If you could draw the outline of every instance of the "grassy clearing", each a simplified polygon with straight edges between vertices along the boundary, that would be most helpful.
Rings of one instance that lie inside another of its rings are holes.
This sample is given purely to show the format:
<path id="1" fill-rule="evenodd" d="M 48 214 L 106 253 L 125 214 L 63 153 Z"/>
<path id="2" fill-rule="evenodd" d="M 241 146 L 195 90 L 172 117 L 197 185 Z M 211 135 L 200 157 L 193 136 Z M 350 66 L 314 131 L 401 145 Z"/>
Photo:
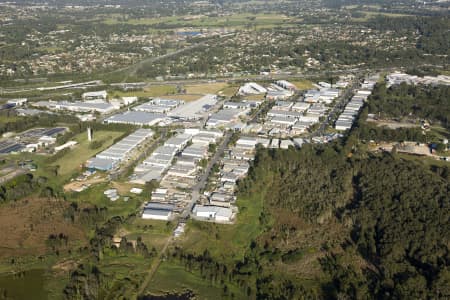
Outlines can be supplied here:
<path id="1" fill-rule="evenodd" d="M 176 85 L 151 85 L 140 91 L 130 91 L 126 92 L 118 91 L 113 92 L 113 97 L 133 96 L 140 97 L 159 97 L 174 94 L 178 91 Z"/>
<path id="2" fill-rule="evenodd" d="M 187 95 L 188 94 L 216 94 L 228 86 L 228 84 L 223 82 L 216 82 L 214 83 L 207 83 L 203 84 L 187 85 L 185 87 Z"/>
<path id="3" fill-rule="evenodd" d="M 247 100 L 262 101 L 265 99 L 265 94 L 261 94 L 257 95 L 247 95 L 243 97 Z"/>
<path id="4" fill-rule="evenodd" d="M 103 193 L 106 189 L 111 188 L 111 185 L 107 183 L 102 183 L 97 185 L 92 186 L 84 191 L 77 193 L 74 192 L 67 194 L 69 200 L 74 201 L 81 203 L 87 203 L 101 207 L 106 207 L 108 208 L 107 212 L 109 217 L 117 216 L 121 216 L 125 217 L 132 213 L 136 212 L 145 199 L 141 196 L 129 197 L 128 201 L 124 201 L 123 195 L 119 194 L 121 197 L 116 201 L 110 201 Z"/>
<path id="5" fill-rule="evenodd" d="M 178 293 L 182 293 L 191 289 L 196 296 L 196 299 L 220 299 L 227 298 L 223 293 L 223 288 L 220 284 L 211 282 L 203 278 L 198 274 L 186 271 L 185 267 L 168 262 L 163 262 L 160 266 L 155 276 L 151 282 L 147 291 L 152 294 L 161 295 Z M 233 293 L 236 299 L 246 299 L 245 295 L 236 287 L 230 284 L 227 284 L 229 290 L 229 294 Z"/>
<path id="6" fill-rule="evenodd" d="M 397 153 L 397 156 L 401 158 L 406 160 L 418 162 L 428 167 L 432 166 L 436 166 L 441 167 L 450 166 L 450 163 L 446 161 L 438 160 L 431 157 L 423 156 L 412 155 L 404 153 Z"/>
<path id="7" fill-rule="evenodd" d="M 237 92 L 239 88 L 239 86 L 227 86 L 218 92 L 219 95 L 223 96 L 230 97 L 234 96 Z"/>
<path id="8" fill-rule="evenodd" d="M 49 250 L 46 244 L 46 240 L 50 234 L 56 234 L 63 233 L 70 238 L 68 247 L 75 248 L 79 245 L 85 243 L 86 237 L 81 227 L 66 221 L 63 216 L 63 214 L 69 204 L 61 200 L 54 200 L 43 198 L 28 198 L 0 206 L 0 225 L 3 230 L 9 233 L 4 238 L 0 250 L 0 258 L 13 256 L 46 254 Z M 62 254 L 64 249 L 60 249 Z"/>
<path id="9" fill-rule="evenodd" d="M 262 27 L 269 28 L 289 23 L 292 19 L 281 14 L 235 14 L 230 16 L 211 17 L 203 16 L 199 17 L 185 16 L 172 17 L 152 18 L 129 19 L 122 17 L 110 17 L 103 20 L 104 23 L 110 25 L 119 24 L 142 25 L 152 26 L 158 24 L 163 24 L 181 27 L 231 27 L 238 28 L 249 27 Z"/>
<path id="10" fill-rule="evenodd" d="M 304 79 L 306 80 L 301 80 L 291 81 L 291 83 L 295 85 L 299 90 L 305 90 L 313 88 L 313 83 L 311 81 Z"/>
<path id="11" fill-rule="evenodd" d="M 175 223 L 171 222 L 160 221 L 154 220 L 146 220 L 139 218 L 137 218 L 130 224 L 125 225 L 124 230 L 128 232 L 127 238 L 131 239 L 135 239 L 140 236 L 145 244 L 150 248 L 154 247 L 158 252 L 160 251 L 170 235 L 171 235 L 175 225 Z"/>
<path id="12" fill-rule="evenodd" d="M 87 133 L 79 133 L 74 139 L 79 143 L 74 148 L 74 149 L 61 158 L 56 161 L 52 165 L 60 165 L 59 174 L 65 177 L 72 174 L 76 170 L 80 169 L 80 166 L 97 153 L 103 150 L 112 145 L 114 139 L 120 136 L 123 132 L 113 131 L 94 131 L 93 141 L 104 141 L 101 147 L 97 149 L 90 149 L 89 146 L 90 143 L 87 139 Z"/>
<path id="13" fill-rule="evenodd" d="M 189 249 L 190 252 L 201 253 L 207 248 L 211 255 L 225 261 L 233 261 L 242 259 L 251 240 L 256 238 L 262 232 L 262 228 L 259 222 L 259 217 L 262 211 L 263 205 L 263 198 L 259 195 L 255 195 L 246 198 L 240 197 L 237 202 L 239 209 L 236 224 L 232 225 L 225 225 L 195 221 L 193 220 L 188 223 L 185 237 L 180 242 L 184 249 Z M 227 249 L 226 253 L 222 249 Z"/>
<path id="14" fill-rule="evenodd" d="M 364 17 L 354 18 L 352 18 L 353 21 L 362 22 L 368 21 L 370 19 L 375 17 L 382 16 L 395 18 L 406 17 L 410 17 L 415 15 L 405 14 L 394 13 L 382 12 L 378 12 L 362 10 L 360 10 L 356 11 L 356 12 L 364 14 Z"/>

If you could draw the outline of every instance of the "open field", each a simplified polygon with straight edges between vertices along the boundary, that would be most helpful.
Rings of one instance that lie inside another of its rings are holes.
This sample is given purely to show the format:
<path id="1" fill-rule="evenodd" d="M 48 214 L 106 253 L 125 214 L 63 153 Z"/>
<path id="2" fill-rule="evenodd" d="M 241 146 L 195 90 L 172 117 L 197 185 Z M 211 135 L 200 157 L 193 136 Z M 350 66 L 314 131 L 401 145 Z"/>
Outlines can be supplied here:
<path id="1" fill-rule="evenodd" d="M 4 204 L 0 206 L 0 225 L 3 232 L 8 232 L 8 234 L 3 236 L 0 248 L 0 257 L 4 257 L 31 254 L 36 255 L 43 254 L 47 252 L 46 240 L 50 234 L 58 234 L 63 233 L 69 237 L 69 245 L 73 246 L 82 244 L 86 242 L 86 237 L 81 227 L 72 224 L 64 219 L 63 214 L 69 203 L 64 201 L 52 199 L 38 198 L 30 198 Z"/>
<path id="2" fill-rule="evenodd" d="M 369 119 L 368 117 L 367 121 L 375 124 L 379 127 L 387 126 L 389 129 L 408 128 L 420 127 L 421 126 L 420 124 L 416 124 L 404 122 L 400 122 L 385 120 L 381 120 Z"/>
<path id="3" fill-rule="evenodd" d="M 100 183 L 89 188 L 81 192 L 77 193 L 68 193 L 67 196 L 71 201 L 75 201 L 82 204 L 88 204 L 95 205 L 99 207 L 107 207 L 107 213 L 109 217 L 117 216 L 121 216 L 125 217 L 132 213 L 136 212 L 138 208 L 143 201 L 143 197 L 139 196 L 129 197 L 128 201 L 124 201 L 124 198 L 122 194 L 118 194 L 121 196 L 117 201 L 111 201 L 105 196 L 103 192 L 108 189 L 113 187 L 107 183 Z"/>
<path id="4" fill-rule="evenodd" d="M 185 85 L 186 93 L 189 94 L 216 94 L 228 86 L 228 84 L 223 82 L 218 82 L 214 83 L 197 84 L 193 85 Z"/>
<path id="5" fill-rule="evenodd" d="M 98 176 L 100 177 L 94 176 L 94 178 L 92 178 L 82 181 L 74 181 L 70 182 L 65 185 L 64 186 L 64 191 L 68 192 L 69 191 L 75 191 L 83 187 L 84 186 L 88 186 L 104 182 L 106 181 L 106 176 Z"/>
<path id="6" fill-rule="evenodd" d="M 134 96 L 139 97 L 158 97 L 170 95 L 176 93 L 177 91 L 176 85 L 150 85 L 140 91 L 129 91 L 125 92 L 121 91 L 114 91 L 112 94 L 113 97 Z"/>
<path id="7" fill-rule="evenodd" d="M 379 12 L 363 10 L 357 10 L 356 12 L 364 14 L 364 17 L 352 18 L 353 21 L 362 22 L 364 22 L 370 19 L 371 18 L 381 16 L 396 18 L 405 17 L 411 17 L 414 15 L 407 14 L 393 13 L 383 12 Z"/>
<path id="8" fill-rule="evenodd" d="M 158 24 L 162 24 L 169 25 L 181 28 L 184 27 L 200 27 L 205 28 L 212 27 L 224 27 L 241 28 L 251 26 L 268 28 L 275 26 L 282 25 L 292 20 L 284 15 L 280 14 L 234 14 L 229 16 L 219 16 L 215 17 L 199 16 L 181 16 L 173 17 L 151 18 L 128 19 L 124 18 L 117 18 L 109 16 L 109 18 L 103 20 L 104 23 L 109 25 L 118 24 L 143 25 L 154 26 Z"/>
<path id="9" fill-rule="evenodd" d="M 97 153 L 103 150 L 112 145 L 114 139 L 122 135 L 124 133 L 117 131 L 95 131 L 93 137 L 93 141 L 104 141 L 101 147 L 97 149 L 90 149 L 89 146 L 90 143 L 87 139 L 87 133 L 81 133 L 74 138 L 79 143 L 71 151 L 58 160 L 51 165 L 60 165 L 59 174 L 63 176 L 67 176 L 72 174 L 75 171 L 80 168 L 80 166 Z"/>
<path id="10" fill-rule="evenodd" d="M 291 81 L 291 83 L 295 85 L 299 90 L 305 90 L 310 89 L 314 87 L 312 82 L 308 80 L 299 80 L 295 81 Z"/>
<path id="11" fill-rule="evenodd" d="M 230 97 L 234 96 L 237 92 L 239 88 L 239 86 L 228 86 L 219 91 L 218 94 L 222 96 Z"/>
<path id="12" fill-rule="evenodd" d="M 150 249 L 153 247 L 159 252 L 171 234 L 176 224 L 172 222 L 159 221 L 155 220 L 145 220 L 138 217 L 130 224 L 126 224 L 124 228 L 127 232 L 126 238 L 131 239 L 135 239 L 139 236 L 141 236 L 143 241 Z"/>
<path id="13" fill-rule="evenodd" d="M 196 221 L 192 220 L 188 222 L 185 235 L 179 242 L 184 249 L 189 249 L 189 252 L 198 253 L 202 253 L 207 248 L 211 255 L 225 261 L 233 261 L 242 259 L 249 245 L 251 240 L 256 238 L 262 231 L 262 229 L 258 219 L 262 210 L 262 198 L 258 194 L 256 197 L 242 198 L 237 199 L 237 204 L 239 208 L 239 212 L 237 216 L 237 222 L 233 225 L 225 225 Z M 222 249 L 227 249 L 226 253 Z"/>
<path id="14" fill-rule="evenodd" d="M 163 262 L 160 266 L 152 281 L 146 291 L 154 295 L 179 294 L 191 290 L 196 295 L 196 299 L 224 299 L 223 289 L 219 283 L 213 283 L 203 278 L 198 274 L 186 271 L 184 267 L 170 262 Z M 227 283 L 229 290 L 229 294 L 233 293 L 236 299 L 244 299 L 246 298 L 240 289 L 234 286 Z"/>

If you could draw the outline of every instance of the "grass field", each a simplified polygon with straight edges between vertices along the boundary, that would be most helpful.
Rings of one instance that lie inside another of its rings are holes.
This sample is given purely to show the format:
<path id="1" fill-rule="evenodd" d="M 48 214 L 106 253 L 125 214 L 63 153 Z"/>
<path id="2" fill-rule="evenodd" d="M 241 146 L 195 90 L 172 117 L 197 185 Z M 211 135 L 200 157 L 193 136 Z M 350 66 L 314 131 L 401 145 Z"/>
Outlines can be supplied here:
<path id="1" fill-rule="evenodd" d="M 121 197 L 116 201 L 111 201 L 102 193 L 107 189 L 113 187 L 108 183 L 101 183 L 91 187 L 82 192 L 76 193 L 75 192 L 67 194 L 67 198 L 73 201 L 81 203 L 87 203 L 101 207 L 108 207 L 107 213 L 109 217 L 117 216 L 121 216 L 125 217 L 132 213 L 137 212 L 138 208 L 144 200 L 144 196 L 140 196 L 130 197 L 128 201 L 124 201 L 123 194 L 118 193 Z"/>
<path id="2" fill-rule="evenodd" d="M 225 16 L 209 17 L 205 16 L 199 17 L 186 16 L 186 17 L 181 16 L 173 17 L 151 18 L 129 19 L 121 17 L 111 17 L 104 19 L 104 23 L 109 25 L 118 24 L 143 25 L 152 26 L 158 24 L 163 24 L 180 27 L 178 28 L 187 27 L 200 27 L 204 28 L 213 27 L 225 27 L 242 28 L 252 26 L 258 28 L 269 28 L 282 25 L 291 21 L 291 19 L 281 14 L 236 14 L 229 16 Z"/>
<path id="3" fill-rule="evenodd" d="M 352 18 L 353 21 L 364 22 L 374 17 L 382 16 L 394 18 L 405 17 L 410 17 L 414 15 L 406 14 L 393 13 L 383 12 L 378 12 L 362 10 L 358 10 L 357 12 L 364 14 L 364 17 L 356 18 Z"/>
<path id="4" fill-rule="evenodd" d="M 237 92 L 239 88 L 239 86 L 227 86 L 218 92 L 219 95 L 230 97 L 234 96 Z"/>
<path id="5" fill-rule="evenodd" d="M 223 288 L 217 283 L 212 283 L 209 281 L 204 279 L 198 274 L 186 271 L 184 267 L 170 262 L 163 262 L 160 266 L 152 281 L 151 281 L 147 292 L 155 295 L 178 294 L 191 290 L 196 295 L 196 299 L 221 299 L 228 298 L 223 293 Z M 229 294 L 233 293 L 236 300 L 237 299 L 245 299 L 246 297 L 241 290 L 231 284 L 227 284 L 229 290 Z"/>
<path id="6" fill-rule="evenodd" d="M 149 248 L 154 247 L 158 251 L 160 251 L 170 235 L 172 234 L 175 224 L 176 223 L 170 222 L 161 221 L 153 220 L 146 220 L 139 218 L 137 218 L 130 224 L 125 225 L 124 230 L 128 233 L 126 238 L 134 239 L 141 235 L 143 242 L 147 244 Z"/>
<path id="7" fill-rule="evenodd" d="M 140 91 L 127 91 L 129 92 L 115 91 L 112 93 L 113 97 L 133 96 L 140 97 L 158 97 L 165 96 L 173 94 L 175 94 L 177 91 L 176 85 L 151 85 L 147 87 Z"/>
<path id="8" fill-rule="evenodd" d="M 87 133 L 82 133 L 78 135 L 73 139 L 79 143 L 71 151 L 61 158 L 56 161 L 52 165 L 60 165 L 59 174 L 64 177 L 72 174 L 75 171 L 80 168 L 80 166 L 97 153 L 103 150 L 112 145 L 114 139 L 118 137 L 123 134 L 123 132 L 113 131 L 94 131 L 93 141 L 104 141 L 101 147 L 97 149 L 90 149 L 89 146 L 90 143 L 87 139 Z"/>
<path id="9" fill-rule="evenodd" d="M 208 83 L 192 85 L 186 85 L 185 87 L 187 95 L 188 94 L 216 94 L 228 86 L 228 84 L 224 82 L 216 82 L 214 83 Z"/>
<path id="10" fill-rule="evenodd" d="M 305 90 L 310 89 L 314 87 L 312 82 L 308 80 L 304 79 L 306 80 L 303 80 L 289 81 L 297 87 L 297 89 L 301 90 Z"/>
<path id="11" fill-rule="evenodd" d="M 214 256 L 226 261 L 233 261 L 242 259 L 252 239 L 254 239 L 263 231 L 259 222 L 259 217 L 261 213 L 263 205 L 261 195 L 258 195 L 246 198 L 240 198 L 236 201 L 239 208 L 236 224 L 232 225 L 225 225 L 195 221 L 189 221 L 184 239 L 180 241 L 184 249 L 189 249 L 190 252 L 201 253 L 206 249 Z M 222 249 L 227 249 L 226 253 Z"/>

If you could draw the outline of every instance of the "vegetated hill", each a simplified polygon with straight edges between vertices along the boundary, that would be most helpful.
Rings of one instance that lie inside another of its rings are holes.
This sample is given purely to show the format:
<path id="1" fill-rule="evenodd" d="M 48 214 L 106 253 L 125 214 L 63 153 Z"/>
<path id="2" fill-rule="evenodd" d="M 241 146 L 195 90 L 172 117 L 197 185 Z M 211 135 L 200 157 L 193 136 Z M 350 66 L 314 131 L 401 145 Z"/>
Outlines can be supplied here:
<path id="1" fill-rule="evenodd" d="M 412 117 L 441 122 L 443 126 L 450 128 L 449 117 L 450 119 L 450 86 L 412 85 L 403 84 L 391 86 L 387 89 L 385 84 L 378 84 L 375 88 L 368 104 L 369 113 L 379 114 L 383 117 Z"/>
<path id="2" fill-rule="evenodd" d="M 449 215 L 450 209 L 449 182 L 414 163 L 397 159 L 387 154 L 382 157 L 374 157 L 364 162 L 355 178 L 357 189 L 357 196 L 348 211 L 354 221 L 352 238 L 362 256 L 376 266 L 376 271 L 365 274 L 370 294 L 377 298 L 386 296 L 403 299 L 434 298 L 448 298 L 450 294 L 449 254 L 448 250 L 450 229 Z"/>
<path id="3" fill-rule="evenodd" d="M 289 299 L 308 294 L 323 297 L 360 299 L 393 298 L 411 299 L 424 298 L 448 298 L 450 294 L 449 251 L 448 247 L 450 230 L 449 213 L 450 202 L 448 168 L 441 168 L 435 173 L 420 163 L 402 160 L 389 154 L 356 158 L 358 153 L 347 159 L 348 147 L 342 148 L 338 145 L 307 146 L 300 150 L 272 150 L 260 149 L 249 177 L 241 185 L 242 193 L 257 193 L 263 186 L 269 186 L 272 192 L 264 194 L 265 214 L 274 218 L 265 234 L 259 237 L 251 252 L 256 265 L 262 269 L 257 274 L 257 287 L 260 297 Z"/>

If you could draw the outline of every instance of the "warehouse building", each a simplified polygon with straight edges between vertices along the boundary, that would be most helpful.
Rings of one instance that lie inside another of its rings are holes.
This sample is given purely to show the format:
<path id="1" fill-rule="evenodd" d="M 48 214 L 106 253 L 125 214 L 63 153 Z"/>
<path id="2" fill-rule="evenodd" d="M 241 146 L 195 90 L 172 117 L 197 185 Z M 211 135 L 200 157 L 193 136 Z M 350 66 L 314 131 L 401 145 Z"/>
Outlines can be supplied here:
<path id="1" fill-rule="evenodd" d="M 223 108 L 230 109 L 241 109 L 243 110 L 256 108 L 260 106 L 262 102 L 260 101 L 252 101 L 245 100 L 241 101 L 226 101 L 223 106 Z"/>
<path id="2" fill-rule="evenodd" d="M 149 129 L 138 129 L 133 133 L 123 139 L 102 152 L 101 152 L 87 162 L 87 167 L 89 168 L 107 171 L 112 169 L 121 161 L 127 158 L 128 155 L 147 139 L 152 137 L 155 133 Z"/>
<path id="3" fill-rule="evenodd" d="M 231 123 L 235 122 L 239 120 L 239 116 L 246 114 L 249 110 L 233 109 L 222 109 L 215 113 L 210 116 L 206 124 L 206 126 L 210 128 L 214 128 L 222 126 L 225 126 Z"/>
<path id="4" fill-rule="evenodd" d="M 162 220 L 167 221 L 171 219 L 173 213 L 174 207 L 175 209 L 174 205 L 170 204 L 166 204 L 155 202 L 150 202 L 145 205 L 142 216 L 143 219 L 147 219 Z"/>
<path id="5" fill-rule="evenodd" d="M 218 206 L 211 206 L 195 205 L 193 209 L 193 213 L 194 213 L 196 217 L 215 221 L 222 222 L 229 222 L 233 219 L 234 215 L 234 214 L 231 208 L 222 207 Z"/>
<path id="6" fill-rule="evenodd" d="M 86 92 L 82 94 L 82 99 L 85 101 L 99 100 L 106 101 L 107 99 L 107 92 L 104 90 L 102 91 Z"/>
<path id="7" fill-rule="evenodd" d="M 156 113 L 150 113 L 139 111 L 126 111 L 126 112 L 114 115 L 106 119 L 104 122 L 108 124 L 128 124 L 142 126 L 146 125 L 149 126 L 153 126 L 168 120 L 165 115 Z"/>
<path id="8" fill-rule="evenodd" d="M 279 80 L 275 82 L 275 84 L 287 90 L 291 90 L 293 91 L 297 90 L 297 87 L 295 85 L 288 81 L 284 80 Z"/>
<path id="9" fill-rule="evenodd" d="M 189 102 L 183 105 L 181 105 L 166 114 L 174 119 L 185 120 L 183 121 L 196 120 L 201 119 L 205 113 L 213 107 L 217 102 L 217 95 L 208 94 L 197 100 Z"/>
<path id="10" fill-rule="evenodd" d="M 238 95 L 246 95 L 265 94 L 267 91 L 267 89 L 262 86 L 258 84 L 253 82 L 249 82 L 240 87 L 238 91 Z"/>
<path id="11" fill-rule="evenodd" d="M 166 113 L 170 111 L 183 104 L 184 104 L 184 101 L 178 100 L 169 99 L 155 98 L 148 102 L 140 105 L 133 108 L 133 110 L 138 111 L 156 113 Z"/>
<path id="12" fill-rule="evenodd" d="M 115 110 L 114 106 L 109 103 L 105 102 L 93 102 L 95 103 L 77 101 L 73 102 L 63 101 L 39 101 L 31 104 L 36 107 L 43 107 L 52 110 L 64 110 L 76 112 L 97 112 L 101 114 L 105 114 L 110 113 Z"/>

